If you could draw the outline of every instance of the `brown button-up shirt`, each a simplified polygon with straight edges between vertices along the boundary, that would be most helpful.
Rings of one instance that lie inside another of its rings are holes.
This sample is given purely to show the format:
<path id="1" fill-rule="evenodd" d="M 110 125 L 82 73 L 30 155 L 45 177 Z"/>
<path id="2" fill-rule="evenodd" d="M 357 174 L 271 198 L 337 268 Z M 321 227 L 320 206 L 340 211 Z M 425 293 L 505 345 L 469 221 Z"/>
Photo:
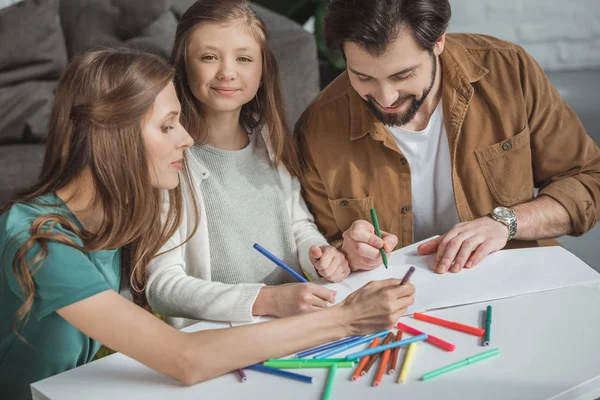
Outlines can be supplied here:
<path id="1" fill-rule="evenodd" d="M 588 231 L 600 218 L 600 149 L 586 133 L 577 116 L 547 79 L 541 68 L 520 46 L 490 37 L 470 34 L 448 34 L 445 47 L 440 57 L 442 69 L 442 96 L 444 119 L 450 150 L 452 182 L 458 215 L 461 221 L 469 221 L 487 214 L 498 205 L 510 207 L 534 199 L 534 188 L 539 188 L 539 195 L 550 196 L 564 206 L 570 215 L 576 236 Z M 366 107 L 363 101 L 350 84 L 347 73 L 343 73 L 314 100 L 298 121 L 295 131 L 305 167 L 303 182 L 305 199 L 325 237 L 334 245 L 341 244 L 341 235 L 356 219 L 370 220 L 369 208 L 376 207 L 381 229 L 399 236 L 399 248 L 413 243 L 413 210 L 419 204 L 412 204 L 410 167 L 389 131 Z M 511 247 L 534 246 L 536 242 L 510 241 Z"/>

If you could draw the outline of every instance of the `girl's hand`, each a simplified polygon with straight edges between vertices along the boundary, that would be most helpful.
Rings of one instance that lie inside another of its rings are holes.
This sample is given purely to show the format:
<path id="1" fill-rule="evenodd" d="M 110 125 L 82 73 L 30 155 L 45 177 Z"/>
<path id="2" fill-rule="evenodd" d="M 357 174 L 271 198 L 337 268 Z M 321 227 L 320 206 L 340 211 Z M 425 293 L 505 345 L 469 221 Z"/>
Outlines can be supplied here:
<path id="1" fill-rule="evenodd" d="M 331 282 L 339 282 L 345 279 L 350 274 L 350 268 L 347 260 L 343 253 L 342 253 L 332 246 L 311 246 L 309 250 L 309 256 L 312 263 L 319 275 Z"/>

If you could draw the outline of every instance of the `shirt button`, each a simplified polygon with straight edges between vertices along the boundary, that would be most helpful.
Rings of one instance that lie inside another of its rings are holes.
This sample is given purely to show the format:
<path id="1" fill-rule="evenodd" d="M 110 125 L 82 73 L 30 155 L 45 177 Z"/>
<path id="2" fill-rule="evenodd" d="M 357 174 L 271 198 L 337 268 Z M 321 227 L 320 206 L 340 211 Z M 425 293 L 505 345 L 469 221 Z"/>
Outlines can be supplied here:
<path id="1" fill-rule="evenodd" d="M 510 142 L 506 142 L 502 145 L 502 149 L 505 151 L 507 151 L 511 149 L 512 148 L 512 144 Z"/>
<path id="2" fill-rule="evenodd" d="M 349 206 L 347 205 L 349 204 L 348 201 L 344 200 L 340 202 L 340 205 L 343 207 Z"/>
<path id="3" fill-rule="evenodd" d="M 407 163 L 407 159 L 405 158 L 401 158 L 400 161 L 402 165 L 408 164 Z"/>
<path id="4" fill-rule="evenodd" d="M 406 205 L 402 207 L 402 213 L 406 214 L 410 212 L 411 211 L 411 207 L 410 205 Z"/>

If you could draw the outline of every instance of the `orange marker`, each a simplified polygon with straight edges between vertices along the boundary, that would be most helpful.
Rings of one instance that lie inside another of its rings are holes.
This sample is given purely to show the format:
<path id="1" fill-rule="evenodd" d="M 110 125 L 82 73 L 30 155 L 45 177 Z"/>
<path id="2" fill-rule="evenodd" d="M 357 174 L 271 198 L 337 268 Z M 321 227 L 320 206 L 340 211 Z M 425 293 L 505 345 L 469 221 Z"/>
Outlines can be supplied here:
<path id="1" fill-rule="evenodd" d="M 400 348 L 398 347 L 397 347 L 393 349 L 390 358 L 390 365 L 388 371 L 388 375 L 393 375 L 395 372 L 397 365 L 397 360 L 398 362 Z M 402 336 L 402 331 L 398 330 L 396 338 L 395 342 L 401 340 Z"/>
<path id="2" fill-rule="evenodd" d="M 375 362 L 377 361 L 382 354 L 382 352 L 378 352 L 380 353 L 373 354 L 361 373 L 361 375 L 366 375 Z M 382 342 L 382 345 L 388 344 L 392 341 L 394 336 L 392 332 L 389 332 Z"/>
<path id="3" fill-rule="evenodd" d="M 351 378 L 353 381 L 358 379 L 361 375 L 361 373 L 363 370 L 365 366 L 371 357 L 372 356 L 366 356 L 361 359 L 361 360 L 353 374 Z M 371 343 L 368 348 L 372 348 L 380 344 L 380 338 L 376 337 Z"/>
<path id="4" fill-rule="evenodd" d="M 378 370 L 375 378 L 373 382 L 373 386 L 378 387 L 381 383 L 381 381 L 389 361 L 392 350 L 393 349 L 388 349 L 383 352 L 381 363 Z"/>

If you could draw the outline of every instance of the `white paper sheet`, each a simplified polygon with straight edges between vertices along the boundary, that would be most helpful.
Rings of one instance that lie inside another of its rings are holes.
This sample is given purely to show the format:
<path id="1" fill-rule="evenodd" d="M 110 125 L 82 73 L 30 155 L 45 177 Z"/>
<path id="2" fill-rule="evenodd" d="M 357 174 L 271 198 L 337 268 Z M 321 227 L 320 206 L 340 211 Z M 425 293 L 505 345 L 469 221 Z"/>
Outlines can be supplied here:
<path id="1" fill-rule="evenodd" d="M 430 269 L 435 255 L 422 256 L 417 253 L 418 245 L 433 238 L 428 239 L 395 251 L 389 257 L 389 270 L 382 265 L 374 270 L 354 273 L 342 282 L 330 283 L 322 279 L 313 282 L 336 291 L 336 304 L 343 301 L 349 294 L 357 290 L 371 281 L 392 278 L 402 278 L 411 266 L 417 267 L 411 278 L 411 283 L 416 286 L 415 302 L 404 315 L 430 310 L 467 304 L 488 301 L 600 281 L 600 274 L 571 253 L 559 246 L 531 248 L 500 251 L 490 255 L 474 268 L 455 273 L 437 274 Z M 256 322 L 263 322 L 273 318 L 257 318 Z M 243 324 L 233 323 L 234 327 Z"/>
<path id="2" fill-rule="evenodd" d="M 334 283 L 329 282 L 323 278 L 311 282 L 326 287 L 331 290 L 336 291 L 335 304 L 339 303 L 346 299 L 350 294 L 372 281 L 389 279 L 390 278 L 399 278 L 398 273 L 392 268 L 386 269 L 382 264 L 379 268 L 372 270 L 353 273 L 342 282 Z M 416 302 L 410 309 L 410 313 L 417 311 L 424 311 L 424 309 Z M 271 320 L 274 318 L 268 317 L 260 317 L 255 319 L 255 321 L 250 323 L 257 323 Z M 232 322 L 232 326 L 238 326 L 248 324 L 248 323 L 240 323 Z"/>
<path id="3" fill-rule="evenodd" d="M 389 258 L 390 269 L 396 270 L 398 275 L 402 275 L 412 266 L 417 267 L 411 279 L 417 290 L 415 297 L 427 310 L 493 300 L 600 281 L 600 275 L 576 256 L 559 246 L 531 248 L 499 251 L 488 256 L 477 267 L 456 273 L 437 274 L 430 269 L 434 256 L 419 256 L 415 245 L 393 252 Z"/>
<path id="4" fill-rule="evenodd" d="M 322 279 L 314 282 L 320 284 L 332 290 L 337 291 L 336 298 L 336 304 L 342 302 L 348 295 L 364 286 L 372 281 L 378 281 L 392 278 L 401 279 L 404 274 L 399 275 L 398 270 L 391 267 L 387 269 L 382 265 L 375 270 L 357 272 L 352 274 L 342 282 L 336 283 L 330 283 Z M 415 303 L 411 306 L 410 306 L 405 314 L 410 314 L 417 312 L 425 311 L 424 306 L 415 298 Z"/>

